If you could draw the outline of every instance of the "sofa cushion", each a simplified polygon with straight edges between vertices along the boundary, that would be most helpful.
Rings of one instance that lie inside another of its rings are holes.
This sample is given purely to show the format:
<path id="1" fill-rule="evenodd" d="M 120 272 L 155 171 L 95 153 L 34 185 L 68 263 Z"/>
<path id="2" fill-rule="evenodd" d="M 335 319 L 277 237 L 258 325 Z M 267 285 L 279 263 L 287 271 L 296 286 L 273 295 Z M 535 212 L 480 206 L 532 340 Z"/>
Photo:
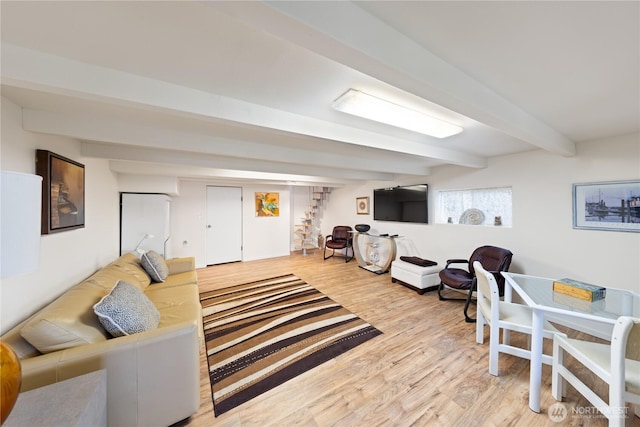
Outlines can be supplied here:
<path id="1" fill-rule="evenodd" d="M 195 257 L 184 257 L 180 258 L 176 258 L 164 259 L 169 269 L 169 275 L 175 275 L 180 273 L 191 272 L 195 271 Z"/>
<path id="2" fill-rule="evenodd" d="M 423 267 L 437 266 L 437 262 L 425 259 L 415 256 L 400 256 L 400 260 L 406 262 Z"/>
<path id="3" fill-rule="evenodd" d="M 114 337 L 124 336 L 157 328 L 160 320 L 160 314 L 151 301 L 136 286 L 123 281 L 118 281 L 110 293 L 103 297 L 98 303 L 94 305 L 94 311 L 103 327 Z"/>
<path id="4" fill-rule="evenodd" d="M 110 292 L 114 285 L 119 280 L 123 280 L 138 287 L 140 290 L 144 290 L 150 282 L 150 278 L 144 273 L 146 276 L 146 284 L 137 279 L 137 275 L 133 274 L 129 271 L 127 271 L 127 266 L 120 266 L 112 264 L 109 264 L 85 280 L 85 282 L 90 283 L 102 289 L 103 290 L 102 295 L 103 296 Z"/>
<path id="5" fill-rule="evenodd" d="M 108 291 L 87 281 L 85 281 L 71 288 L 58 298 L 31 318 L 20 330 L 20 335 L 41 353 L 47 353 L 83 345 L 104 341 L 109 337 L 94 313 L 92 308 Z"/>
<path id="6" fill-rule="evenodd" d="M 143 290 L 150 284 L 151 280 L 148 274 L 141 264 L 141 260 L 137 256 L 132 253 L 126 253 L 103 269 L 115 269 L 119 271 L 135 278 L 135 282 L 129 280 L 123 277 L 119 278 L 128 282 L 134 284 Z"/>
<path id="7" fill-rule="evenodd" d="M 141 257 L 141 263 L 146 272 L 147 272 L 153 281 L 158 282 L 163 282 L 167 277 L 169 273 L 169 269 L 164 259 L 161 255 L 154 251 L 146 251 Z"/>
<path id="8" fill-rule="evenodd" d="M 164 282 L 159 283 L 155 283 L 151 286 L 147 287 L 144 291 L 148 296 L 150 291 L 155 290 L 160 288 L 175 287 L 180 287 L 180 286 L 197 284 L 197 275 L 196 271 L 191 271 L 182 273 L 169 275 Z"/>

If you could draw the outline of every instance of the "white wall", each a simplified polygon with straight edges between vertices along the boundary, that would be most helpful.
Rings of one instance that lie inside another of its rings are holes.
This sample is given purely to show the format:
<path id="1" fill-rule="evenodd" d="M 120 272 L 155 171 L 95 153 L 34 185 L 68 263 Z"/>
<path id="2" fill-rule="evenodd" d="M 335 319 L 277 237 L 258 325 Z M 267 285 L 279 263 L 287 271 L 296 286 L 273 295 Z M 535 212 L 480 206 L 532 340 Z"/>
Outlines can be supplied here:
<path id="1" fill-rule="evenodd" d="M 171 196 L 178 195 L 179 190 L 178 185 L 178 179 L 174 177 L 168 177 L 145 175 L 138 175 L 124 174 L 120 173 L 118 176 L 118 187 L 120 192 L 143 193 L 163 193 Z"/>
<path id="2" fill-rule="evenodd" d="M 290 236 L 292 232 L 291 223 L 290 192 L 287 186 L 259 185 L 246 185 L 242 187 L 243 201 L 243 253 L 242 260 L 244 261 L 290 255 Z M 181 181 L 179 187 L 179 196 L 172 197 L 171 211 L 172 225 L 172 252 L 174 256 L 195 256 L 197 268 L 206 267 L 206 185 L 225 185 L 198 181 Z M 256 217 L 254 207 L 254 192 L 280 192 L 280 217 Z"/>
<path id="3" fill-rule="evenodd" d="M 572 229 L 572 183 L 636 179 L 640 176 L 640 135 L 634 134 L 598 141 L 582 142 L 577 145 L 577 157 L 563 157 L 550 154 L 541 150 L 490 159 L 488 167 L 480 170 L 445 165 L 434 169 L 432 175 L 416 181 L 391 183 L 392 185 L 429 183 L 430 225 L 373 221 L 373 212 L 368 216 L 356 215 L 355 198 L 361 196 L 373 197 L 373 189 L 389 186 L 388 182 L 372 182 L 359 186 L 351 186 L 333 190 L 323 221 L 323 233 L 330 232 L 332 226 L 338 224 L 370 223 L 373 232 L 395 234 L 407 236 L 397 242 L 405 248 L 416 247 L 417 255 L 437 261 L 443 267 L 447 258 L 468 258 L 475 247 L 488 244 L 509 248 L 514 254 L 511 271 L 554 278 L 569 277 L 604 286 L 640 291 L 640 233 Z M 513 228 L 439 224 L 433 224 L 435 195 L 438 190 L 481 188 L 496 186 L 513 186 Z"/>
<path id="4" fill-rule="evenodd" d="M 79 142 L 72 139 L 32 133 L 22 130 L 21 108 L 5 98 L 1 98 L 2 122 L 0 150 L 0 169 L 35 174 L 35 149 L 45 149 L 55 152 L 85 165 L 85 228 L 41 236 L 41 241 L 39 269 L 33 273 L 4 279 L 0 283 L 0 333 L 7 330 L 36 310 L 54 299 L 71 286 L 90 275 L 99 268 L 117 257 L 119 244 L 119 195 L 115 176 L 109 169 L 107 161 L 81 157 Z"/>
<path id="5" fill-rule="evenodd" d="M 290 236 L 292 232 L 291 223 L 290 192 L 287 186 L 280 186 L 251 185 L 243 187 L 244 204 L 243 209 L 243 240 L 244 244 L 243 259 L 245 261 L 282 256 L 288 256 L 290 252 Z M 254 192 L 280 192 L 280 217 L 255 217 Z"/>

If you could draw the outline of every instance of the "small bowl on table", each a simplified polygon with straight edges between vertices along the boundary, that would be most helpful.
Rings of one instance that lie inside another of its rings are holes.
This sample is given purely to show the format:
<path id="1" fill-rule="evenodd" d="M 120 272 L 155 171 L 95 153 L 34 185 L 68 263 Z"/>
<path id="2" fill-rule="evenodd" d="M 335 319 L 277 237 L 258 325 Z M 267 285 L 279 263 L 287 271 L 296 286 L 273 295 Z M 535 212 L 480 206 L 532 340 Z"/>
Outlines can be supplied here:
<path id="1" fill-rule="evenodd" d="M 369 231 L 370 229 L 370 225 L 366 224 L 356 224 L 354 228 L 355 228 L 355 230 L 361 233 L 365 233 Z"/>

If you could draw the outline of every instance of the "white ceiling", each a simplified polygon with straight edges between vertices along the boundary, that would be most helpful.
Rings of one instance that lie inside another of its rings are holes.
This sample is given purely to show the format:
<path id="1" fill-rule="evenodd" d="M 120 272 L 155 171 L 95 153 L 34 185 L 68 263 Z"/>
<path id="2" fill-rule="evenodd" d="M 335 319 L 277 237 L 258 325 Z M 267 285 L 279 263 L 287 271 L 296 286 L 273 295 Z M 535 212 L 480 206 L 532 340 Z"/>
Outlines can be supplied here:
<path id="1" fill-rule="evenodd" d="M 452 164 L 475 168 L 485 167 L 489 157 L 540 149 L 562 156 L 575 155 L 575 143 L 640 131 L 640 2 L 580 1 L 487 2 L 481 1 L 274 2 L 114 1 L 107 2 L 1 1 L 2 95 L 24 107 L 23 127 L 27 130 L 81 139 L 83 155 L 110 159 L 114 172 L 237 181 L 252 180 L 340 185 L 365 180 L 419 180 L 437 165 Z M 330 109 L 331 102 L 349 88 L 356 88 L 422 109 L 466 128 L 463 133 L 442 140 L 353 117 Z"/>

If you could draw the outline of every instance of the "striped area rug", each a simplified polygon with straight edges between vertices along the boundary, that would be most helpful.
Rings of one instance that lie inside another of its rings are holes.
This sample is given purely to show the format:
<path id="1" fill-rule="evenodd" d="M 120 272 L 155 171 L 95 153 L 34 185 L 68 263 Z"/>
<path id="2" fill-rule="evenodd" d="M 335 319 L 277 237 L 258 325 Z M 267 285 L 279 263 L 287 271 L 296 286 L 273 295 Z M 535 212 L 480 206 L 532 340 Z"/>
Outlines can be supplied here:
<path id="1" fill-rule="evenodd" d="M 201 299 L 206 346 L 215 415 L 220 415 L 241 404 L 300 374 L 333 358 L 382 333 L 293 274 L 267 279 L 202 293 Z"/>

